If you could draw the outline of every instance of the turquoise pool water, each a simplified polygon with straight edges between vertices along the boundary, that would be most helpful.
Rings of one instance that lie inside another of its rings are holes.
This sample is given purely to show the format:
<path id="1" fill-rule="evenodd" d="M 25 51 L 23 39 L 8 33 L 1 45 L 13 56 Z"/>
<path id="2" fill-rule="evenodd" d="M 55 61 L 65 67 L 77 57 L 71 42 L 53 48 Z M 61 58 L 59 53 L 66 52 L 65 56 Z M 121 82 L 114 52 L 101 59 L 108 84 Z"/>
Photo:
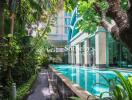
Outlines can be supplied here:
<path id="1" fill-rule="evenodd" d="M 59 72 L 63 74 L 65 76 L 70 80 L 76 84 L 78 84 L 80 87 L 89 92 L 93 95 L 95 96 L 99 96 L 101 92 L 108 92 L 109 90 L 110 89 L 106 86 L 107 82 L 104 79 L 99 73 L 100 73 L 108 79 L 115 78 L 116 76 L 114 72 L 112 70 L 108 69 L 95 69 L 88 67 L 81 66 L 71 65 L 50 65 Z M 120 71 L 123 75 L 123 76 L 127 77 L 128 75 L 132 75 L 132 71 L 126 72 L 127 71 L 117 70 Z M 99 84 L 96 83 L 101 83 Z M 107 93 L 106 96 L 108 95 Z M 106 85 L 103 85 L 104 84 Z"/>

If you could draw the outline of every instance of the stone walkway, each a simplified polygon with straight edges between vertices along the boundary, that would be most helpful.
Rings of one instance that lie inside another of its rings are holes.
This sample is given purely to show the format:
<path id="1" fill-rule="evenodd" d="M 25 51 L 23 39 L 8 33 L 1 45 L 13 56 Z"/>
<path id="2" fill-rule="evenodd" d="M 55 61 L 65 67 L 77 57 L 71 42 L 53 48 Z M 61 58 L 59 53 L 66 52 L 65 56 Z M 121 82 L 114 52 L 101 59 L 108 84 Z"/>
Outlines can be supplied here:
<path id="1" fill-rule="evenodd" d="M 48 79 L 47 72 L 46 70 L 42 70 L 39 74 L 37 79 L 33 86 L 32 91 L 27 98 L 27 100 L 51 100 L 50 96 L 49 87 Z"/>

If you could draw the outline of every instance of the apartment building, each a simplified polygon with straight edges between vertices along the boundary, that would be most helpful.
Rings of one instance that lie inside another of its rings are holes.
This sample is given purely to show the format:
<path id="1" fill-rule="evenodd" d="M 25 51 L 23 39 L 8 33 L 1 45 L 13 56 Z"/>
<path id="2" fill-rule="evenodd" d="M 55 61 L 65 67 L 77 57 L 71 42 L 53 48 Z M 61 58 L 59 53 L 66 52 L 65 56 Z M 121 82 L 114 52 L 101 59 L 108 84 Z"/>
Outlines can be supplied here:
<path id="1" fill-rule="evenodd" d="M 53 30 L 49 33 L 48 34 L 48 40 L 54 47 L 56 53 L 60 56 L 61 56 L 61 57 L 66 64 L 68 62 L 66 61 L 68 58 L 67 59 L 68 55 L 66 50 L 65 52 L 65 46 L 67 45 L 68 35 L 68 34 L 70 27 L 71 14 L 65 12 L 63 8 L 62 10 L 59 11 L 57 15 L 55 24 L 51 29 Z"/>

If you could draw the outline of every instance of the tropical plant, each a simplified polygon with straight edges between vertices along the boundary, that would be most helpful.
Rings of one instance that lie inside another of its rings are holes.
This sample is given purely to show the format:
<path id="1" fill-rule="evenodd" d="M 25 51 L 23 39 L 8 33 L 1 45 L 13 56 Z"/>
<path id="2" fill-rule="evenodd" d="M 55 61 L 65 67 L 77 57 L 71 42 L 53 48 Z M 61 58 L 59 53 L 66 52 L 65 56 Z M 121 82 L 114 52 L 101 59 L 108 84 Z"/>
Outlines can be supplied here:
<path id="1" fill-rule="evenodd" d="M 68 98 L 71 100 L 82 100 L 80 98 L 75 96 L 72 96 Z"/>
<path id="2" fill-rule="evenodd" d="M 106 81 L 109 88 L 109 92 L 102 92 L 100 95 L 100 99 L 101 98 L 103 97 L 105 93 L 108 93 L 111 99 L 114 100 L 132 100 L 132 76 L 128 76 L 128 79 L 121 74 L 121 73 L 117 71 L 113 71 L 115 72 L 117 77 L 114 79 L 108 79 L 102 75 L 101 75 L 105 80 Z"/>
<path id="3" fill-rule="evenodd" d="M 23 98 L 26 94 L 27 96 L 27 94 L 32 86 L 34 81 L 35 80 L 37 75 L 33 75 L 27 82 L 23 84 L 18 88 L 17 89 L 17 98 L 16 96 L 17 99 L 15 100 L 21 100 L 25 98 Z"/>
<path id="4" fill-rule="evenodd" d="M 50 26 L 52 26 L 53 25 L 56 14 L 56 12 L 60 9 L 62 1 L 63 0 L 0 0 L 0 85 L 1 87 L 1 84 L 4 91 L 8 90 L 7 91 L 5 94 L 9 95 L 10 90 L 9 89 L 11 86 L 12 82 L 16 83 L 18 87 L 30 79 L 30 77 L 34 74 L 36 67 L 38 64 L 38 56 L 42 55 L 38 52 L 38 48 L 37 48 L 41 40 L 46 39 L 47 33 L 50 32 Z M 32 34 L 29 34 L 28 30 L 32 25 L 36 25 L 35 29 L 31 30 L 32 31 L 33 31 L 37 30 L 36 33 L 37 33 L 37 37 L 35 37 L 35 43 L 34 41 L 34 37 L 33 39 Z M 44 26 L 40 33 L 38 26 L 38 24 L 41 22 L 45 23 L 44 24 Z M 49 47 L 45 47 L 46 50 Z M 44 59 L 47 60 L 47 59 L 48 58 Z"/>

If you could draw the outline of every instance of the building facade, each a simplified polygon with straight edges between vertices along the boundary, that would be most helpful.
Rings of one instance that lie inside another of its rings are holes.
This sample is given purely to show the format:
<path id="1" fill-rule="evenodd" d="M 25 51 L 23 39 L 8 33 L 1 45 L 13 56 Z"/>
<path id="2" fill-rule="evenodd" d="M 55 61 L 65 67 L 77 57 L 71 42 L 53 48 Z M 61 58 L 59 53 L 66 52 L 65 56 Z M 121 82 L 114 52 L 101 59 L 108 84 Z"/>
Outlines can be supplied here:
<path id="1" fill-rule="evenodd" d="M 110 67 L 108 66 L 115 67 L 132 67 L 132 56 L 124 45 L 119 41 L 114 40 L 110 33 L 106 31 L 103 27 L 99 26 L 97 28 L 95 32 L 90 34 L 89 33 L 81 32 L 77 29 L 76 25 L 79 20 L 81 20 L 82 19 L 77 16 L 77 8 L 74 9 L 71 19 L 71 24 L 68 35 L 68 47 L 69 45 L 68 54 L 68 63 L 71 64 L 81 65 L 97 67 Z"/>
<path id="2" fill-rule="evenodd" d="M 63 61 L 60 63 L 68 63 L 67 59 L 68 55 L 64 48 L 65 48 L 66 44 L 67 46 L 68 34 L 70 26 L 71 14 L 64 12 L 64 9 L 63 9 L 59 11 L 56 17 L 56 20 L 55 25 L 50 29 L 52 29 L 50 33 L 48 33 L 48 40 L 54 47 L 56 55 L 57 53 L 60 57 L 60 59 L 61 57 Z"/>

